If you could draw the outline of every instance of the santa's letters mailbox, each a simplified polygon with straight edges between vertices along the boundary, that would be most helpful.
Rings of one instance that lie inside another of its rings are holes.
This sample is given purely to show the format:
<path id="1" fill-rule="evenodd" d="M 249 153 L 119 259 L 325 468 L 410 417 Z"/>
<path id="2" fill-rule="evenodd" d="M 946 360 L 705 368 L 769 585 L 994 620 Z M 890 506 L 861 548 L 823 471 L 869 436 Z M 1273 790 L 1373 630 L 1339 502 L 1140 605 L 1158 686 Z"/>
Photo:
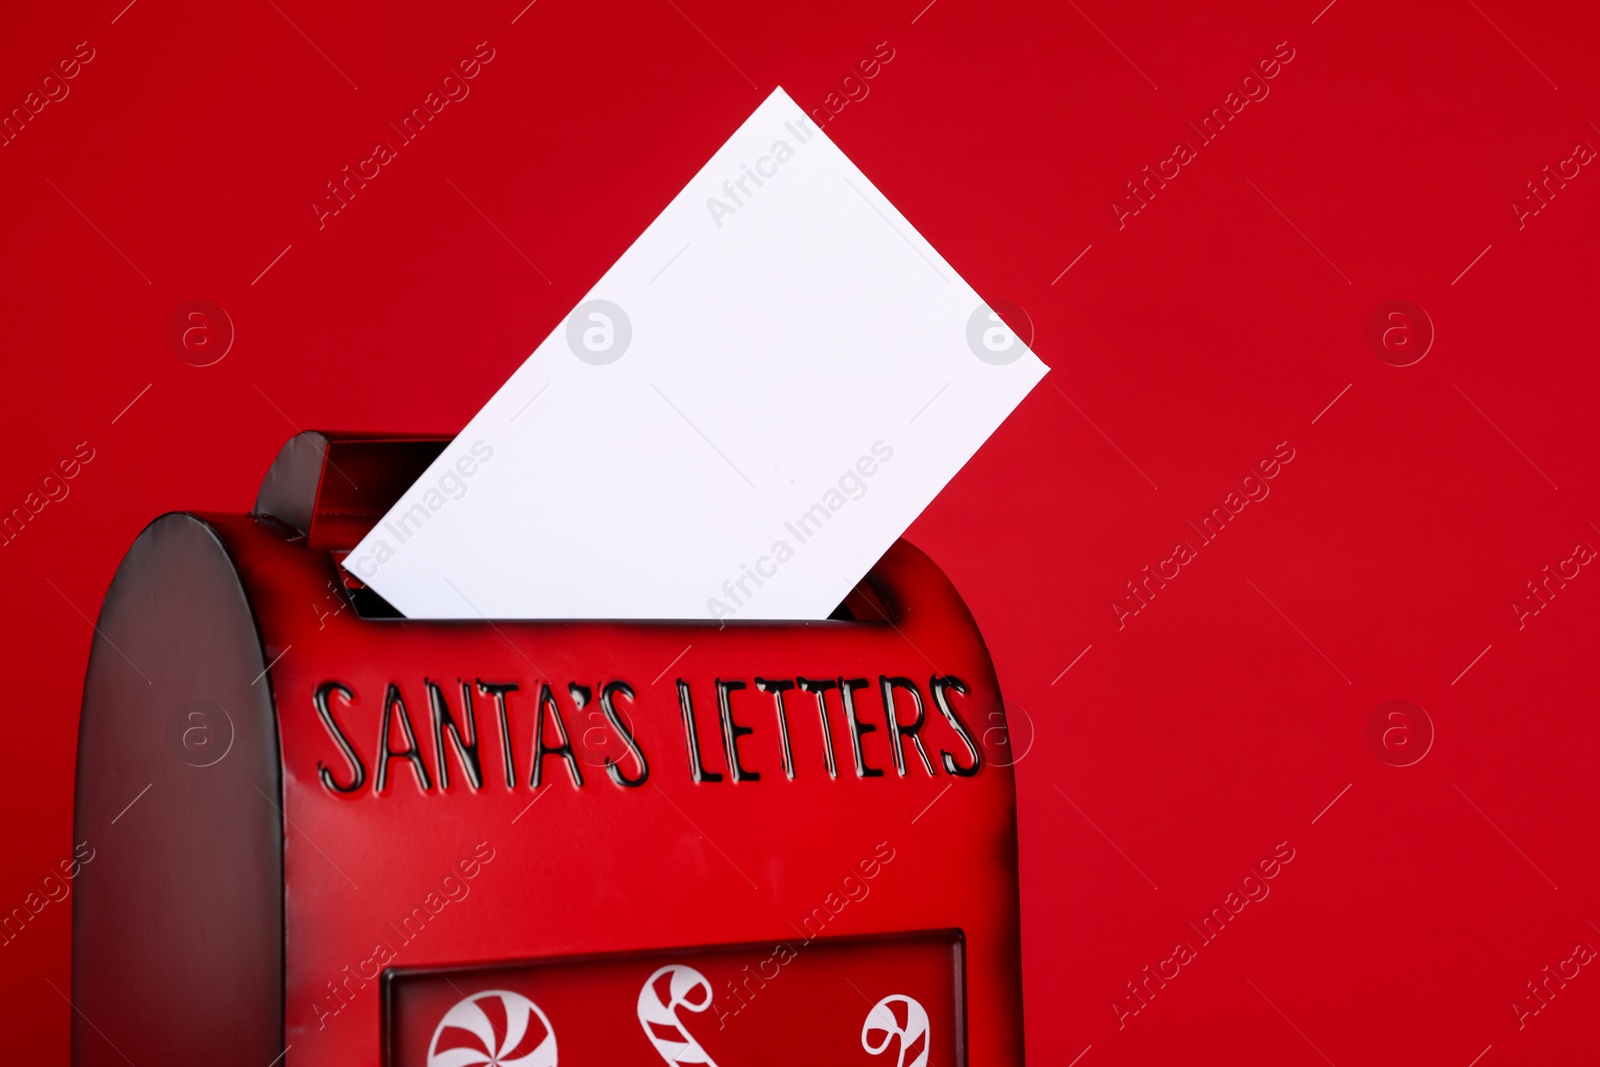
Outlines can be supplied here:
<path id="1" fill-rule="evenodd" d="M 1014 787 L 995 672 L 973 619 L 941 571 L 914 547 L 897 542 L 828 622 L 406 621 L 342 570 L 340 559 L 442 450 L 443 438 L 305 433 L 289 441 L 268 473 L 252 514 L 166 514 L 139 535 L 106 594 L 90 656 L 80 727 L 75 838 L 97 848 L 73 894 L 73 1062 L 79 1066 L 141 1064 L 433 1067 L 680 1064 L 1001 1067 L 1023 1063 Z M 569 515 L 570 522 L 612 522 L 615 515 Z"/>

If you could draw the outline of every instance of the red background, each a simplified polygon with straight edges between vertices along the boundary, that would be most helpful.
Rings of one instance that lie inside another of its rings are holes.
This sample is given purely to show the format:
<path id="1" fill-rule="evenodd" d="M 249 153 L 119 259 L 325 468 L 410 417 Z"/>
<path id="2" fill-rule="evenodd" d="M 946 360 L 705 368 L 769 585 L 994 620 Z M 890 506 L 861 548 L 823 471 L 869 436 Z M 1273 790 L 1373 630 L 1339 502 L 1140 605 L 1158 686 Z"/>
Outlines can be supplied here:
<path id="1" fill-rule="evenodd" d="M 0 474 L 0 510 L 10 511 L 82 440 L 96 457 L 0 554 L 7 605 L 2 667 L 14 701 L 0 801 L 7 829 L 0 906 L 9 912 L 69 853 L 75 723 L 93 616 L 121 554 L 148 520 L 169 509 L 245 510 L 274 451 L 298 427 L 456 431 L 773 86 L 812 109 L 882 40 L 896 56 L 825 129 L 981 294 L 1025 307 L 1052 373 L 909 532 L 963 591 L 990 643 L 1024 757 L 1019 770 L 1028 1049 L 1035 1063 L 1550 1063 L 1594 1056 L 1600 977 L 1586 967 L 1519 1031 L 1511 1000 L 1584 941 L 1600 948 L 1594 651 L 1600 582 L 1585 569 L 1520 630 L 1512 599 L 1582 542 L 1600 547 L 1593 443 L 1595 248 L 1600 182 L 1586 167 L 1521 229 L 1509 203 L 1581 141 L 1600 147 L 1592 24 L 1573 12 L 1486 0 L 1404 11 L 1371 0 L 1218 6 L 832 2 L 801 7 L 698 1 L 331 5 L 113 0 L 10 8 L 0 19 L 0 106 L 9 111 L 84 39 L 96 56 L 0 155 L 8 445 Z M 0 1013 L 9 1046 L 66 1061 L 69 906 L 53 903 L 0 953 Z M 485 39 L 497 54 L 458 102 L 320 231 L 309 202 Z M 1113 1001 L 1284 840 L 1296 857 L 1219 939 L 1120 1029 Z M 1285 440 L 1296 459 L 1122 630 L 1110 602 Z M 1295 59 L 1122 230 L 1109 203 L 1285 40 Z M 1368 316 L 1397 297 L 1425 307 L 1438 333 L 1426 359 L 1402 369 L 1379 360 L 1364 339 Z M 203 369 L 179 361 L 165 340 L 168 316 L 194 298 L 225 307 L 238 334 L 225 360 Z M 1437 736 L 1421 763 L 1391 767 L 1367 743 L 1367 719 L 1392 698 L 1424 707 Z"/>

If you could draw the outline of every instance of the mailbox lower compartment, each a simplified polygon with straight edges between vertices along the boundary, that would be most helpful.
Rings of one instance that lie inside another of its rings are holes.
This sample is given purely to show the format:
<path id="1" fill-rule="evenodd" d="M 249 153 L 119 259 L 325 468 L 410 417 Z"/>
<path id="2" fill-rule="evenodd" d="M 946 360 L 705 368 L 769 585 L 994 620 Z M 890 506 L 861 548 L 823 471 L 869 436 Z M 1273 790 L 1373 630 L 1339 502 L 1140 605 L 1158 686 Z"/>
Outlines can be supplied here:
<path id="1" fill-rule="evenodd" d="M 385 1067 L 553 1067 L 699 1064 L 720 1067 L 841 1064 L 868 1067 L 962 1067 L 966 1063 L 963 935 L 958 929 L 839 938 L 797 938 L 776 942 L 429 968 L 391 968 L 384 973 L 382 1024 Z"/>

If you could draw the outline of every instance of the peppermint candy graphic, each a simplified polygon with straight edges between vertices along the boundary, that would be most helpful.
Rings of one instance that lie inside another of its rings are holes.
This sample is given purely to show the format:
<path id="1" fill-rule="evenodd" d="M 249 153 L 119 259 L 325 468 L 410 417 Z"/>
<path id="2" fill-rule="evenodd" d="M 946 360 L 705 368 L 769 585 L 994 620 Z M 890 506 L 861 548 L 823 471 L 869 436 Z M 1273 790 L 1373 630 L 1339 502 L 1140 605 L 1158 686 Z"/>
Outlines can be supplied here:
<path id="1" fill-rule="evenodd" d="M 557 1067 L 557 1040 L 549 1019 L 533 1001 L 517 993 L 504 990 L 487 990 L 462 999 L 446 1013 L 436 1029 L 430 1046 L 427 1067 Z"/>
<path id="2" fill-rule="evenodd" d="M 654 972 L 641 988 L 637 1005 L 638 1019 L 647 1037 L 666 1063 L 674 1065 L 702 1065 L 716 1067 L 715 1063 L 699 1043 L 681 1026 L 676 1013 L 680 1006 L 697 1013 L 706 1011 L 713 1001 L 713 990 L 707 979 L 697 970 L 687 965 L 673 963 Z"/>
<path id="3" fill-rule="evenodd" d="M 862 1030 L 862 1046 L 871 1055 L 885 1054 L 894 1038 L 899 1038 L 897 1067 L 926 1067 L 929 1056 L 929 1018 L 923 1006 L 915 999 L 902 995 L 891 995 L 882 999 L 869 1011 Z"/>

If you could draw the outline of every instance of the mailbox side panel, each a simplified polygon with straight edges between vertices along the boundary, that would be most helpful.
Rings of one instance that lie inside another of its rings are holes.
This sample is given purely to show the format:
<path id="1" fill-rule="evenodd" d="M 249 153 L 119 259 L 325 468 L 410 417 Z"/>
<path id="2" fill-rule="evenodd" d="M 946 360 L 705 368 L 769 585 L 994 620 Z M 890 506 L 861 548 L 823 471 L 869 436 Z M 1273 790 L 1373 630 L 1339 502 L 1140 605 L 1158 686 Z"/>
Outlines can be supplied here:
<path id="1" fill-rule="evenodd" d="M 227 551 L 205 522 L 176 513 L 153 522 L 132 546 L 108 591 L 92 645 L 80 725 L 75 808 L 75 844 L 94 858 L 81 869 L 73 896 L 72 1061 L 75 1067 L 122 1064 L 269 1063 L 283 1050 L 282 844 L 280 747 L 265 661 L 248 601 Z"/>

